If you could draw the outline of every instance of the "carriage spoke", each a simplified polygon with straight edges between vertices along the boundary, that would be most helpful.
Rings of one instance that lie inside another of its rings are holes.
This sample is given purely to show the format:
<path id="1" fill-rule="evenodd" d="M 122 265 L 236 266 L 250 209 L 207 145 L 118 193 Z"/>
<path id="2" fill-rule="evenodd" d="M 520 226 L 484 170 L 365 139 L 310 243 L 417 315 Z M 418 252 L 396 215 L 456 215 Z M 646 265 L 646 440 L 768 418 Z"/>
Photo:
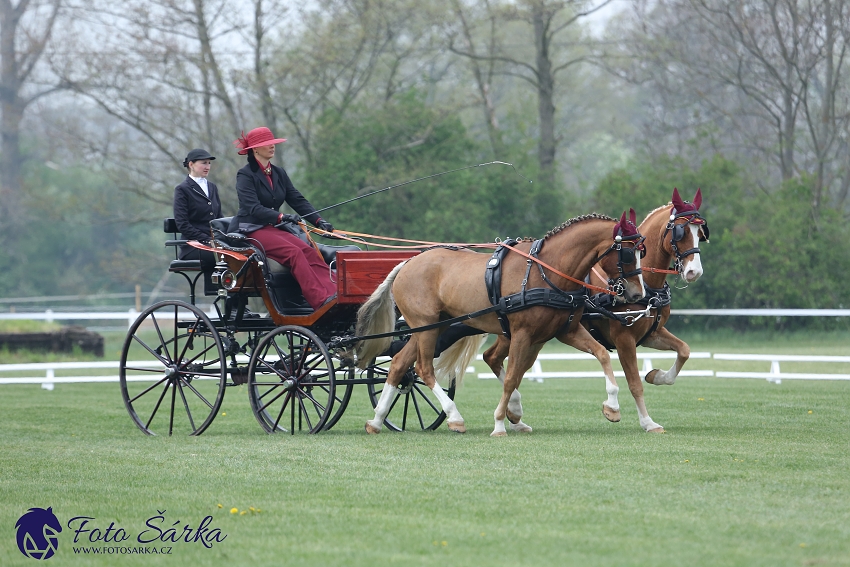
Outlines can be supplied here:
<path id="1" fill-rule="evenodd" d="M 303 414 L 308 426 L 308 430 L 312 430 L 312 423 L 310 419 L 309 413 L 303 401 L 303 396 L 297 396 L 301 412 Z M 318 412 L 320 416 L 320 412 Z"/>
<path id="2" fill-rule="evenodd" d="M 163 378 L 144 390 L 140 393 L 134 397 L 130 399 L 130 403 L 134 402 L 158 386 L 168 379 L 167 377 L 163 377 Z"/>
<path id="3" fill-rule="evenodd" d="M 189 347 L 193 342 L 196 337 L 196 333 L 200 319 L 196 318 L 194 323 L 191 328 L 187 328 L 187 336 L 186 340 L 179 357 L 177 360 L 180 361 L 184 360 L 185 354 Z M 177 337 L 176 333 L 177 327 L 177 314 L 175 308 L 175 352 L 177 349 Z"/>
<path id="4" fill-rule="evenodd" d="M 170 358 L 164 359 L 161 355 L 157 353 L 153 350 L 144 342 L 140 338 L 134 334 L 132 338 L 148 351 L 155 357 L 165 366 L 172 364 Z M 163 350 L 167 352 L 167 348 L 164 344 L 160 346 L 162 346 Z"/>
<path id="5" fill-rule="evenodd" d="M 291 400 L 291 396 L 287 395 L 282 404 L 281 409 L 276 419 L 273 424 L 273 432 L 279 428 L 279 424 L 282 417 L 285 412 L 287 405 Z M 290 392 L 284 392 L 288 394 Z"/>
<path id="6" fill-rule="evenodd" d="M 177 387 L 179 390 L 180 396 L 187 414 L 192 430 L 195 431 L 198 429 L 195 426 L 191 411 L 188 405 L 188 403 L 181 383 L 182 379 L 176 382 Z"/>
<path id="7" fill-rule="evenodd" d="M 414 384 L 414 388 L 428 404 L 434 411 L 434 412 L 438 414 L 442 412 L 442 408 L 438 408 L 431 400 L 429 396 L 424 392 L 422 390 L 419 384 Z"/>
<path id="8" fill-rule="evenodd" d="M 416 413 L 421 429 L 426 429 L 425 425 L 422 418 L 422 412 L 421 410 L 415 394 L 419 390 L 415 389 L 411 391 L 410 395 L 413 400 L 414 410 L 415 408 Z"/>
<path id="9" fill-rule="evenodd" d="M 259 408 L 261 411 L 265 411 L 270 405 L 276 401 L 282 396 L 288 393 L 287 389 L 280 388 L 281 391 L 269 401 Z M 273 387 L 266 391 L 261 398 L 270 393 L 278 389 L 277 387 Z"/>
<path id="10" fill-rule="evenodd" d="M 173 433 L 174 415 L 175 411 L 176 393 L 177 387 L 176 382 L 172 384 L 172 391 L 170 408 L 169 425 L 169 435 L 170 437 Z"/>
<path id="11" fill-rule="evenodd" d="M 155 328 L 161 344 L 160 345 L 164 352 L 167 360 L 169 364 L 174 362 L 168 350 L 166 341 L 164 339 L 158 321 L 157 321 L 155 313 L 151 313 L 151 318 Z M 151 353 L 156 355 L 154 351 Z M 162 356 L 157 355 L 160 358 Z M 146 348 L 148 347 L 143 344 Z"/>
<path id="12" fill-rule="evenodd" d="M 410 395 L 406 395 L 405 398 L 402 423 L 402 430 L 406 431 L 406 425 L 409 406 Z M 420 421 L 421 424 L 421 418 Z M 414 402 L 415 404 L 415 399 Z"/>
<path id="13" fill-rule="evenodd" d="M 153 420 L 167 392 L 168 392 L 169 384 L 167 381 L 162 392 L 150 416 L 150 417 L 145 425 L 146 428 L 149 428 L 151 423 Z"/>
<path id="14" fill-rule="evenodd" d="M 213 409 L 213 405 L 195 388 L 192 384 L 181 377 L 180 381 L 184 386 L 188 388 L 203 402 L 211 409 Z M 182 395 L 182 388 L 181 393 Z"/>

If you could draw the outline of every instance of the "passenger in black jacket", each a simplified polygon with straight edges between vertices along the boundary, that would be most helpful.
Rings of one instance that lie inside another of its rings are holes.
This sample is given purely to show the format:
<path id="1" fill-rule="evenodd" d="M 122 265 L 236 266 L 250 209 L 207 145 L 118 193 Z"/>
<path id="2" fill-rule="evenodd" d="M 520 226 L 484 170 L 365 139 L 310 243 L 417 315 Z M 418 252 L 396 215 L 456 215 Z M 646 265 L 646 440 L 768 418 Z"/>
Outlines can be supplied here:
<path id="1" fill-rule="evenodd" d="M 267 256 L 290 268 L 301 289 L 306 300 L 315 310 L 335 297 L 336 285 L 331 279 L 329 267 L 314 248 L 286 230 L 282 222 L 299 220 L 293 215 L 285 215 L 278 210 L 285 202 L 299 215 L 326 232 L 333 232 L 334 227 L 320 217 L 316 210 L 302 194 L 296 190 L 284 169 L 271 164 L 275 151 L 275 145 L 287 140 L 276 139 L 267 127 L 254 129 L 234 142 L 240 155 L 248 155 L 248 164 L 237 172 L 236 188 L 240 207 L 230 224 L 229 232 L 242 232 L 261 242 Z"/>
<path id="2" fill-rule="evenodd" d="M 223 216 L 217 186 L 207 180 L 211 165 L 211 161 L 217 159 L 202 149 L 193 149 L 188 154 L 182 165 L 189 171 L 186 179 L 175 188 L 173 206 L 173 212 L 177 227 L 183 240 L 195 240 L 207 244 L 211 239 L 209 221 Z M 205 290 L 212 289 L 211 281 L 208 281 L 215 264 L 214 253 L 199 250 L 187 245 L 180 245 L 179 260 L 201 260 L 201 265 L 205 275 Z"/>

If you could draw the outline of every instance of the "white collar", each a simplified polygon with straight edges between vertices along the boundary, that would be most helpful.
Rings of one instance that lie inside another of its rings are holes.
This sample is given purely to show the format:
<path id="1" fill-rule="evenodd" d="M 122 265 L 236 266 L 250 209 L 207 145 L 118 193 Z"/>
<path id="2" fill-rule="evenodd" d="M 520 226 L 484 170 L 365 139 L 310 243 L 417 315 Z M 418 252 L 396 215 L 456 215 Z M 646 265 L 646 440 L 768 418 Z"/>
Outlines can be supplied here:
<path id="1" fill-rule="evenodd" d="M 200 186 L 203 186 L 207 184 L 207 178 L 200 177 L 196 177 L 189 175 L 190 178 L 194 181 Z"/>

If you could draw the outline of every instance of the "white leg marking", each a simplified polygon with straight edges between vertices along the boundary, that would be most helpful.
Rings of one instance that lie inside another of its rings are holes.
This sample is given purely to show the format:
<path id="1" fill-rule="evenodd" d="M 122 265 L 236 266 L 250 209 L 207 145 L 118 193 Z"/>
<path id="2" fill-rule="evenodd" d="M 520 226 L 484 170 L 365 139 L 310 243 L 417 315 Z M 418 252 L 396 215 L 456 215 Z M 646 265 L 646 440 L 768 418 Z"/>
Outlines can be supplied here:
<path id="1" fill-rule="evenodd" d="M 369 425 L 379 431 L 382 429 L 383 422 L 388 414 L 391 407 L 399 392 L 397 388 L 385 385 L 375 409 L 375 415 L 374 419 L 367 422 Z"/>
<path id="2" fill-rule="evenodd" d="M 608 395 L 608 399 L 604 403 L 605 406 L 615 411 L 619 411 L 620 407 L 619 406 L 618 397 L 619 387 L 610 381 L 610 380 L 606 375 L 606 390 Z"/>
<path id="3" fill-rule="evenodd" d="M 446 414 L 448 423 L 460 422 L 464 421 L 455 404 L 448 396 L 439 384 L 435 384 L 432 391 L 437 398 L 441 405 L 443 410 Z"/>
<path id="4" fill-rule="evenodd" d="M 654 382 L 655 385 L 673 385 L 677 377 L 676 368 L 675 363 L 668 371 L 664 372 L 658 372 L 655 377 Z"/>
<path id="5" fill-rule="evenodd" d="M 494 413 L 495 426 L 491 436 L 505 436 L 507 435 L 505 427 L 505 419 L 500 420 L 495 418 L 495 411 Z"/>
<path id="6" fill-rule="evenodd" d="M 649 415 L 640 417 L 640 424 L 643 429 L 648 432 L 655 429 L 663 429 L 663 426 L 653 421 Z"/>

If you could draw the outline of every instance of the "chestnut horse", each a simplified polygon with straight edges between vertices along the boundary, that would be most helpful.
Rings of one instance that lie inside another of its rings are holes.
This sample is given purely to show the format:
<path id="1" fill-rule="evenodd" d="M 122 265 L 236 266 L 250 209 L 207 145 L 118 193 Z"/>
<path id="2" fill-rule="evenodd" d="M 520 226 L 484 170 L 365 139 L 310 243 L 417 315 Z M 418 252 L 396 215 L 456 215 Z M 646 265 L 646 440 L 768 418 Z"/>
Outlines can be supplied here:
<path id="1" fill-rule="evenodd" d="M 697 190 L 692 202 L 684 201 L 675 188 L 671 202 L 650 212 L 638 228 L 645 237 L 646 255 L 643 260 L 644 278 L 648 293 L 638 304 L 613 306 L 609 310 L 615 313 L 643 311 L 645 315 L 629 326 L 606 317 L 584 318 L 583 325 L 606 346 L 615 347 L 638 410 L 640 424 L 647 432 L 664 432 L 663 427 L 652 420 L 646 409 L 636 353 L 636 346 L 644 346 L 659 350 L 674 350 L 678 355 L 673 366 L 667 372 L 654 368 L 644 377 L 648 383 L 658 385 L 672 385 L 689 357 L 690 350 L 688 345 L 665 328 L 670 312 L 670 293 L 665 281 L 666 273 L 652 272 L 653 268 L 664 270 L 673 263 L 678 274 L 686 283 L 693 283 L 703 274 L 699 246 L 700 241 L 708 241 L 708 225 L 699 212 L 702 201 L 701 190 Z M 603 404 L 603 413 L 609 421 L 616 422 L 620 420 L 618 397 L 619 389 L 615 379 L 606 377 L 607 400 Z M 599 272 L 595 268 L 591 273 L 591 283 L 602 281 Z M 599 266 L 603 272 L 611 274 L 606 268 Z M 567 336 L 557 336 L 564 343 Z"/>
<path id="2" fill-rule="evenodd" d="M 544 344 L 564 328 L 564 337 L 575 347 L 588 352 L 600 346 L 579 323 L 584 305 L 580 282 L 600 259 L 604 268 L 621 273 L 616 287 L 619 299 L 628 302 L 636 301 L 644 295 L 639 255 L 634 252 L 641 238 L 633 222 L 628 222 L 625 212 L 619 222 L 607 216 L 592 214 L 572 219 L 553 229 L 540 241 L 537 267 L 529 256 L 533 243 L 528 240 L 515 244 L 520 253 L 510 252 L 502 259 L 501 290 L 503 296 L 538 289 L 576 301 L 570 309 L 539 304 L 505 314 L 510 331 L 508 368 L 504 380 L 504 392 L 495 412 L 494 436 L 506 435 L 504 420 L 507 415 L 514 424 L 522 423 L 509 410 L 508 401 Z M 397 266 L 358 311 L 357 336 L 391 332 L 394 328 L 396 304 L 410 328 L 430 325 L 492 307 L 484 277 L 486 268 L 495 260 L 488 255 L 462 250 L 436 248 L 425 252 Z M 378 402 L 374 419 L 366 422 L 367 433 L 379 433 L 384 420 L 398 393 L 397 387 L 408 368 L 415 362 L 417 373 L 436 396 L 446 414 L 449 430 L 465 433 L 464 421 L 455 404 L 436 383 L 433 362 L 436 342 L 442 327 L 416 332 L 392 360 L 385 387 Z M 358 366 L 363 367 L 389 346 L 390 338 L 361 341 L 356 347 Z M 488 333 L 506 332 L 495 312 L 463 321 L 466 325 Z M 476 348 L 481 340 L 470 341 Z"/>

